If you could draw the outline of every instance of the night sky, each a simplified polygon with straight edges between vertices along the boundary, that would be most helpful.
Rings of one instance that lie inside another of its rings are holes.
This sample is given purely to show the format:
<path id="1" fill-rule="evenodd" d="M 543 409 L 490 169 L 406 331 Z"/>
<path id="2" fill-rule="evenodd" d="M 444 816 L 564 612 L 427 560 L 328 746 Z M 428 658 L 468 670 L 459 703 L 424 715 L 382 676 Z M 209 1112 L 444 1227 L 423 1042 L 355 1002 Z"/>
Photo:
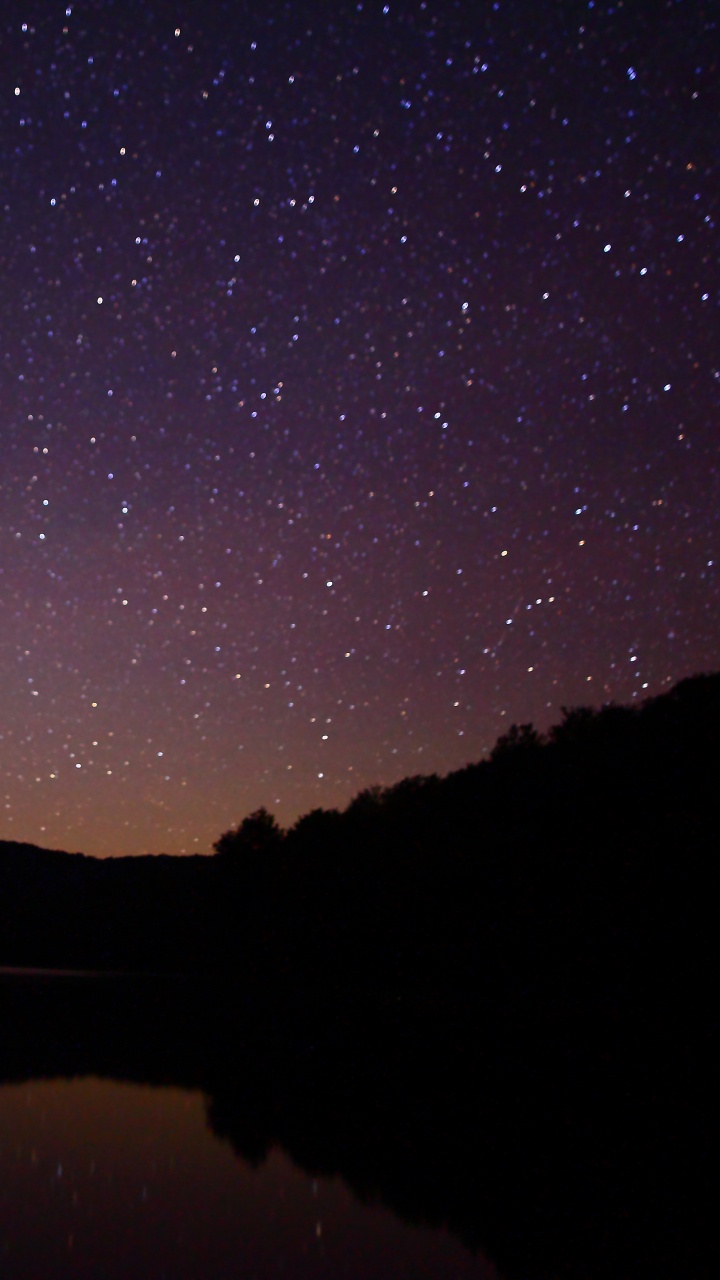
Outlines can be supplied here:
<path id="1" fill-rule="evenodd" d="M 220 833 L 263 804 L 286 826 L 313 807 L 344 806 L 363 786 L 452 769 L 482 757 L 512 722 L 556 723 L 562 706 L 643 699 L 698 671 L 720 667 L 718 233 L 718 8 L 692 0 L 563 2 L 265 3 L 6 0 L 0 20 L 0 679 L 0 837 L 97 854 L 208 851 Z"/>

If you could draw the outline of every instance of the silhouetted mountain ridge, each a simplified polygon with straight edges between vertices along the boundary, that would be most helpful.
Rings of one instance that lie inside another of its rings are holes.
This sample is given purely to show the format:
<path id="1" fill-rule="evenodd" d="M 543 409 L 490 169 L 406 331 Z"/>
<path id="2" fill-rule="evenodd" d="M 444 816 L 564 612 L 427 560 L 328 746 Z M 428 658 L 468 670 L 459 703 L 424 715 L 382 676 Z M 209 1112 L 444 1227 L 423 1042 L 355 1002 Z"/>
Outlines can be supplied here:
<path id="1" fill-rule="evenodd" d="M 393 982 L 410 993 L 420 975 L 432 986 L 441 971 L 443 987 L 485 966 L 489 951 L 500 970 L 524 951 L 528 963 L 551 963 L 559 939 L 586 952 L 586 926 L 615 935 L 641 919 L 645 929 L 664 894 L 671 894 L 673 913 L 703 910 L 698 894 L 708 870 L 706 845 L 714 832 L 720 740 L 720 675 L 700 675 L 636 707 L 573 708 L 543 737 L 529 725 L 512 726 L 487 759 L 440 778 L 434 775 L 407 778 L 392 787 L 363 790 L 343 811 L 315 809 L 284 833 L 263 809 L 218 839 L 216 858 L 161 855 L 100 859 L 0 841 L 0 964 L 203 971 L 229 968 L 239 976 L 301 974 L 337 982 Z"/>
<path id="2" fill-rule="evenodd" d="M 705 1275 L 713 1138 L 708 1122 L 716 1090 L 710 1050 L 717 1037 L 715 914 L 720 761 L 720 675 L 697 676 L 638 706 L 572 709 L 543 737 L 527 725 L 511 727 L 487 759 L 441 778 L 422 776 L 358 794 L 343 812 L 315 810 L 284 833 L 263 809 L 218 839 L 218 856 L 97 859 L 12 844 L 0 845 L 0 964 L 180 974 L 153 985 L 133 977 L 113 1000 L 91 979 L 74 988 L 0 983 L 0 1070 L 15 1079 L 27 1071 L 100 1072 L 201 1084 L 208 1094 L 210 1123 L 251 1161 L 279 1143 L 309 1170 L 339 1171 L 358 1192 L 428 1221 L 447 1223 L 469 1243 L 487 1247 L 511 1276 Z"/>

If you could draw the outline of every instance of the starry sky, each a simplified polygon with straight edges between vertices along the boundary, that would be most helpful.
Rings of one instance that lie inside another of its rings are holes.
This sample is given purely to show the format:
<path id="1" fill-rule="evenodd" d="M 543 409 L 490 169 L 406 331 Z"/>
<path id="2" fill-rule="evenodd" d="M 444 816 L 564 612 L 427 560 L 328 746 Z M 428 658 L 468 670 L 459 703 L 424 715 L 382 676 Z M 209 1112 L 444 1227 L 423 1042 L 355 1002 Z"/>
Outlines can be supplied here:
<path id="1" fill-rule="evenodd" d="M 7 0 L 0 18 L 0 837 L 97 854 L 209 852 L 217 835 L 263 804 L 286 826 L 313 807 L 344 806 L 361 787 L 459 767 L 484 755 L 512 722 L 556 723 L 562 706 L 640 699 L 720 663 L 718 237 L 718 9 L 692 0 L 587 0 L 539 6 L 535 0 L 300 3 L 144 0 Z"/>

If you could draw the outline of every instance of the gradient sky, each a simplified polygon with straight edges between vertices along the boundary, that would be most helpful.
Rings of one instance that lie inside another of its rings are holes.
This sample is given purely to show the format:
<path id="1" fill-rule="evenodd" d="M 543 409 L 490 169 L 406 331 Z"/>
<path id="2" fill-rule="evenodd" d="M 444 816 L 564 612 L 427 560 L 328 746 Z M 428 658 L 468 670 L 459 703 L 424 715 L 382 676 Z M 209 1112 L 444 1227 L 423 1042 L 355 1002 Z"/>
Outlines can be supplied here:
<path id="1" fill-rule="evenodd" d="M 640 699 L 720 662 L 718 569 L 720 345 L 718 341 L 718 10 L 689 0 L 563 2 L 265 3 L 7 0 L 0 19 L 0 677 L 0 836 L 95 854 L 209 851 L 218 834 L 263 804 L 286 826 L 314 806 L 342 806 L 362 787 L 479 760 L 512 721 L 556 722 L 562 705 Z"/>

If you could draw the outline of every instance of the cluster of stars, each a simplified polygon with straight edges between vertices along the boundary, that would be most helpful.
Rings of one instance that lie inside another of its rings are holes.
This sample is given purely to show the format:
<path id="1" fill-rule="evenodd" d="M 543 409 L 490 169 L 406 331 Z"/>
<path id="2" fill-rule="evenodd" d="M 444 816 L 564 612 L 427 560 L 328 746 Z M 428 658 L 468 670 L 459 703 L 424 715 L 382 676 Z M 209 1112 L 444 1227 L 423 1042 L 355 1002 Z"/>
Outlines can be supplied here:
<path id="1" fill-rule="evenodd" d="M 512 720 L 552 724 L 562 705 L 640 698 L 718 662 L 718 589 L 717 155 L 711 15 L 668 0 L 661 13 L 604 1 L 540 18 L 532 6 L 501 0 L 481 16 L 476 5 L 359 3 L 247 11 L 230 4 L 148 8 L 133 0 L 122 6 L 38 6 L 1 20 L 14 71 L 0 99 L 6 178 L 0 211 L 2 257 L 0 609 L 1 613 L 0 836 L 98 853 L 207 851 L 220 832 L 263 803 L 286 825 L 314 806 L 344 805 L 359 788 L 421 772 L 446 772 L 484 754 Z"/>

